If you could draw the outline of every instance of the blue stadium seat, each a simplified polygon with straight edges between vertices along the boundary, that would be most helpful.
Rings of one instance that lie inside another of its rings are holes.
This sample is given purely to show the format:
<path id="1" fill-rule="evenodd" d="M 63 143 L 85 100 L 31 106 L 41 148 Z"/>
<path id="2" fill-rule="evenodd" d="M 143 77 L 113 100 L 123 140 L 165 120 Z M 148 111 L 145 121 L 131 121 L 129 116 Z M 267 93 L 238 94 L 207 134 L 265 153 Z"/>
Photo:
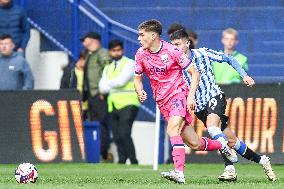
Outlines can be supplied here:
<path id="1" fill-rule="evenodd" d="M 270 82 L 269 77 L 274 75 L 284 77 L 284 71 L 282 67 L 284 55 L 284 30 L 283 9 L 284 5 L 282 0 L 275 0 L 271 1 L 263 0 L 254 1 L 240 0 L 205 0 L 201 1 L 193 0 L 182 0 L 176 1 L 166 0 L 162 1 L 158 0 L 146 0 L 142 1 L 126 0 L 117 1 L 109 0 L 89 0 L 96 6 L 114 20 L 136 29 L 139 23 L 147 19 L 156 18 L 160 20 L 164 26 L 164 31 L 163 38 L 167 40 L 166 31 L 170 24 L 174 22 L 183 23 L 186 27 L 197 31 L 199 35 L 199 47 L 208 47 L 217 50 L 223 49 L 220 40 L 222 30 L 228 27 L 233 27 L 239 30 L 239 36 L 240 42 L 237 48 L 240 52 L 248 56 L 249 62 L 250 72 L 260 80 Z M 28 10 L 28 15 L 45 30 L 68 49 L 72 49 L 74 40 L 72 42 L 72 6 L 68 0 L 56 1 L 45 1 L 41 0 L 35 1 L 29 0 L 25 0 Z M 103 33 L 106 31 L 85 15 L 81 14 L 79 19 L 80 31 L 80 35 L 91 30 Z M 112 28 L 110 32 L 116 31 L 121 35 L 128 36 L 131 40 L 125 42 L 127 49 L 127 53 L 133 56 L 138 46 L 135 42 L 136 38 L 135 33 L 130 38 L 128 30 L 119 30 Z M 274 65 L 267 68 L 267 71 L 262 73 L 263 68 L 268 65 Z M 119 36 L 113 33 L 109 38 L 111 39 Z M 19 3 L 22 0 L 14 0 Z M 264 79 L 261 79 L 262 74 Z"/>
<path id="2" fill-rule="evenodd" d="M 240 31 L 238 50 L 242 53 L 248 56 L 249 60 L 250 73 L 258 78 L 268 78 L 271 76 L 279 77 L 280 76 L 284 77 L 284 70 L 282 67 L 284 55 L 284 41 L 283 2 L 280 0 L 268 1 L 264 0 L 254 1 L 241 0 L 237 1 L 231 0 L 213 0 L 197 1 L 193 0 L 167 1 L 148 0 L 142 1 L 136 1 L 126 0 L 122 1 L 100 0 L 92 0 L 102 11 L 112 18 L 135 29 L 142 20 L 153 18 L 158 18 L 163 23 L 165 31 L 171 23 L 176 22 L 184 24 L 186 27 L 191 28 L 197 31 L 200 38 L 199 47 L 207 47 L 218 50 L 222 49 L 222 45 L 220 41 L 222 30 L 228 27 L 233 27 Z M 164 30 L 163 38 L 168 39 L 166 35 Z M 265 81 L 269 82 L 269 79 Z"/>

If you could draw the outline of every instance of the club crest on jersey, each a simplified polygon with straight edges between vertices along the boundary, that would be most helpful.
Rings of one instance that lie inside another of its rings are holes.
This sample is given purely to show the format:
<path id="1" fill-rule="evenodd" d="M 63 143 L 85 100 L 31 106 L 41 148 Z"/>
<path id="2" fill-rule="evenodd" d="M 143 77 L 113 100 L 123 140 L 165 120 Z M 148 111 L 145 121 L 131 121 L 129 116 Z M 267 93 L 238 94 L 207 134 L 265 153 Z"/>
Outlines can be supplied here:
<path id="1" fill-rule="evenodd" d="M 161 55 L 161 60 L 164 62 L 162 63 L 167 63 L 169 61 L 168 56 L 167 54 L 163 54 L 165 55 Z"/>

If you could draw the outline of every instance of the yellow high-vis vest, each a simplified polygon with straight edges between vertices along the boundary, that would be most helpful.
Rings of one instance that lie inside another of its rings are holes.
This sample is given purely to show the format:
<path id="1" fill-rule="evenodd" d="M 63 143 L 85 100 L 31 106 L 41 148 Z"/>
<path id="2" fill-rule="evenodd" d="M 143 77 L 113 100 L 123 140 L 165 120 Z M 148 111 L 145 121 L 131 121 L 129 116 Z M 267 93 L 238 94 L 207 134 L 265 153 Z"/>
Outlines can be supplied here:
<path id="1" fill-rule="evenodd" d="M 112 89 L 109 94 L 107 99 L 108 105 L 108 112 L 112 112 L 113 111 L 113 107 L 118 110 L 128 106 L 130 105 L 139 106 L 139 100 L 137 95 L 135 91 L 133 77 L 130 81 L 123 86 L 118 88 Z M 106 75 L 107 80 L 114 80 L 120 76 L 121 72 L 125 66 L 129 66 L 129 64 L 133 64 L 133 61 L 129 61 L 132 60 L 124 56 L 117 62 L 117 67 L 114 62 L 113 62 L 105 67 L 104 71 Z"/>

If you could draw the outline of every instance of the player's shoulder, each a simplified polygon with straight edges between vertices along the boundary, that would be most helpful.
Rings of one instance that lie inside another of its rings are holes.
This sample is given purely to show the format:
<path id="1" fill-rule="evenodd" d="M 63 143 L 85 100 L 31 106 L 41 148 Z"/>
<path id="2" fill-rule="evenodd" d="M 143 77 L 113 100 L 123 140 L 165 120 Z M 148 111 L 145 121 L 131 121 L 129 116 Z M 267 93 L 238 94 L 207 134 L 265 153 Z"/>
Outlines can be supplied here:
<path id="1" fill-rule="evenodd" d="M 163 48 L 169 51 L 170 52 L 180 52 L 183 51 L 170 43 L 165 41 L 161 41 L 163 42 Z"/>
<path id="2" fill-rule="evenodd" d="M 192 49 L 190 50 L 195 54 L 197 54 L 206 55 L 208 51 L 209 53 L 211 49 L 210 49 L 206 47 L 200 47 L 202 48 Z"/>
<path id="3" fill-rule="evenodd" d="M 147 51 L 145 50 L 144 50 L 141 46 L 137 51 L 135 55 L 136 58 L 141 56 Z"/>
<path id="4" fill-rule="evenodd" d="M 183 53 L 182 49 L 179 48 L 165 41 L 163 41 L 163 51 L 166 51 L 168 55 L 173 57 L 174 56 L 178 56 L 176 55 L 180 56 L 180 54 L 184 54 Z"/>
<path id="5" fill-rule="evenodd" d="M 212 51 L 216 52 L 216 51 L 207 47 L 201 47 L 203 48 L 198 48 L 198 50 L 203 51 L 207 51 L 205 52 L 210 51 L 208 52 Z"/>
<path id="6" fill-rule="evenodd" d="M 208 54 L 209 53 L 211 55 L 216 55 L 223 56 L 224 55 L 223 51 L 219 51 L 211 49 L 211 48 L 204 47 L 202 48 L 203 50 L 202 51 Z"/>

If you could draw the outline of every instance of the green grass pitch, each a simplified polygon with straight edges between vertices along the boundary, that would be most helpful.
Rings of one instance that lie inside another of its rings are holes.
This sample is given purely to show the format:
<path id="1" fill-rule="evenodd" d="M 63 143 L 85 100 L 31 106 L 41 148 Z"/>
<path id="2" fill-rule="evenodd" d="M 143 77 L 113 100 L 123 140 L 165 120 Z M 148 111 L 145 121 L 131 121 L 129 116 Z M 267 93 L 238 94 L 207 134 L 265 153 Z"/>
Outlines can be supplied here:
<path id="1" fill-rule="evenodd" d="M 27 188 L 42 189 L 95 189 L 99 188 L 116 189 L 141 189 L 154 188 L 169 189 L 179 188 L 194 189 L 202 188 L 209 189 L 213 188 L 240 189 L 249 189 L 253 188 L 258 189 L 262 189 L 266 188 L 273 189 L 275 188 L 284 189 L 284 166 L 276 165 L 275 164 L 274 169 L 278 177 L 277 182 L 271 182 L 267 180 L 262 169 L 259 165 L 251 164 L 237 164 L 236 166 L 238 173 L 238 181 L 233 183 L 225 183 L 217 181 L 217 177 L 223 170 L 223 165 L 219 164 L 190 164 L 186 165 L 186 175 L 187 183 L 184 185 L 179 185 L 163 179 L 159 176 L 160 171 L 168 170 L 172 168 L 172 165 L 162 165 L 159 167 L 159 171 L 153 171 L 150 166 L 136 166 L 128 165 L 106 164 L 62 164 L 42 164 L 36 165 L 39 172 L 39 180 L 34 184 L 30 184 L 22 185 L 17 183 L 14 177 L 14 171 L 17 165 L 0 165 L 0 189 L 23 189 Z"/>

